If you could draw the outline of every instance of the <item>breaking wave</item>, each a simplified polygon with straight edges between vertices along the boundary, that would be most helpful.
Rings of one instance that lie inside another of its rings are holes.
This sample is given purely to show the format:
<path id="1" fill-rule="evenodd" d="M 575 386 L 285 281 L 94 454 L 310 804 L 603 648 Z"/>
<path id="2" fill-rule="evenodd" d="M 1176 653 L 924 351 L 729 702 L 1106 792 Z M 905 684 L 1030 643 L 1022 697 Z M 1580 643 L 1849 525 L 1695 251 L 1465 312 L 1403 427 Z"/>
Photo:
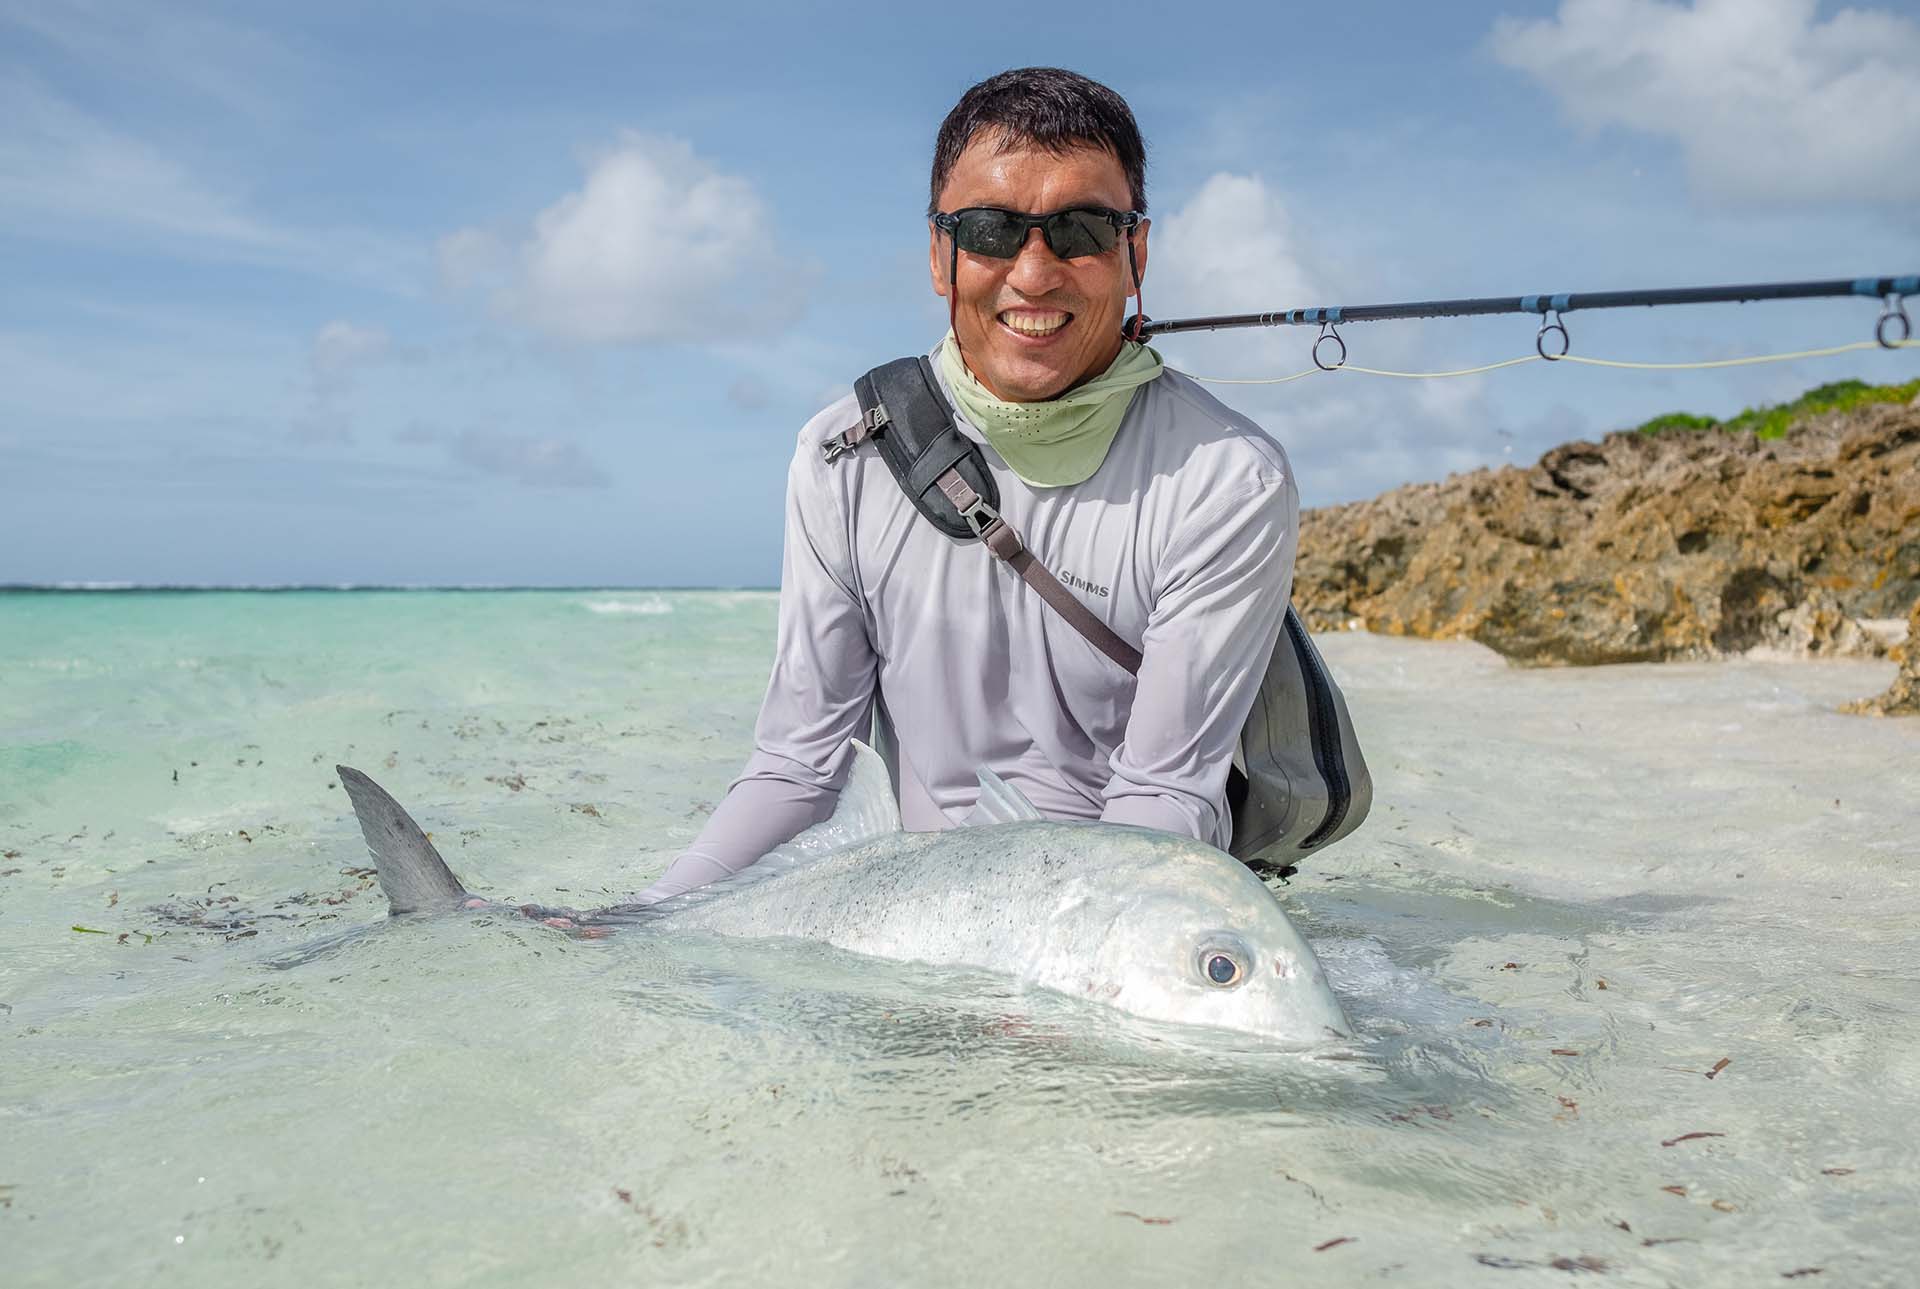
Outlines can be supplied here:
<path id="1" fill-rule="evenodd" d="M 605 599 L 584 601 L 584 607 L 597 614 L 616 614 L 662 615 L 671 613 L 675 610 L 671 603 L 657 596 L 649 596 L 641 599 Z"/>

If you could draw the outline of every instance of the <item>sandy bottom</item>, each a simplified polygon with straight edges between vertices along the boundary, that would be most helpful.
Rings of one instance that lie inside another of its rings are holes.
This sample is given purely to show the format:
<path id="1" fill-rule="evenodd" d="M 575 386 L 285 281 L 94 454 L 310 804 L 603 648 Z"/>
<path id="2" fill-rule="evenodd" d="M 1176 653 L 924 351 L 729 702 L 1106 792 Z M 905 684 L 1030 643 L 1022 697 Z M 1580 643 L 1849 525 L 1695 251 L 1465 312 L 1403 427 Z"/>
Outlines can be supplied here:
<path id="1" fill-rule="evenodd" d="M 630 1284 L 1564 1284 L 1572 1276 L 1618 1285 L 1904 1284 L 1920 1243 L 1920 722 L 1840 717 L 1837 704 L 1885 688 L 1891 664 L 1754 662 L 1518 672 L 1479 647 L 1345 636 L 1323 642 L 1348 691 L 1378 782 L 1374 817 L 1281 890 L 1364 1036 L 1345 1060 L 1307 1059 L 1192 1030 L 1155 1029 L 987 976 L 864 960 L 813 946 L 632 935 L 585 943 L 486 915 L 386 924 L 331 764 L 360 764 L 406 800 L 471 887 L 494 897 L 586 905 L 643 885 L 694 831 L 744 754 L 771 644 L 770 596 L 602 595 L 75 597 L 0 600 L 0 1284 Z M 274 964 L 343 930 L 366 929 L 294 968 Z"/>

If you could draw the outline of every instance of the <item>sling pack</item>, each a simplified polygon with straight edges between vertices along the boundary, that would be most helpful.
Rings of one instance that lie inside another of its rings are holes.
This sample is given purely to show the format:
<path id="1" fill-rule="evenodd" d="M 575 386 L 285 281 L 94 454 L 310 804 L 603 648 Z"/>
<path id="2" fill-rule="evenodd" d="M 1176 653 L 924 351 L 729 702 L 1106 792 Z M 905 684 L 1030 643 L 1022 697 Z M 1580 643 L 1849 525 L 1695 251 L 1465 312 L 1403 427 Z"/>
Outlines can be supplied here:
<path id="1" fill-rule="evenodd" d="M 1298 858 L 1352 832 L 1371 805 L 1372 784 L 1342 695 L 1291 604 L 1239 741 L 1226 792 L 1232 815 L 1231 853 L 1254 868 L 1289 872 Z M 921 515 L 954 541 L 977 539 L 1012 569 L 1089 642 L 1129 672 L 1138 672 L 1141 655 L 1050 574 L 998 513 L 999 490 L 976 443 L 958 431 L 928 359 L 903 358 L 874 369 L 854 382 L 862 420 L 822 445 L 829 462 L 869 441 Z"/>

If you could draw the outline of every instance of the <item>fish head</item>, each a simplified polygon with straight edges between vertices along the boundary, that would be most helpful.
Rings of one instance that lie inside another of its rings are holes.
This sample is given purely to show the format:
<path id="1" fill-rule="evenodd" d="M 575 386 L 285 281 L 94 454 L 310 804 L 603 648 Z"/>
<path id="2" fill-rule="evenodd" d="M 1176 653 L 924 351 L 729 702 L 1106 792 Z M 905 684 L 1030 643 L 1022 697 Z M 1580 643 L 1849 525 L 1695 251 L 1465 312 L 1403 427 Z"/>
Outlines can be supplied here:
<path id="1" fill-rule="evenodd" d="M 1349 1037 L 1354 1033 L 1312 950 L 1268 888 L 1236 859 L 1189 839 L 1156 834 L 1146 861 L 1091 868 L 1064 891 L 1055 926 L 1072 921 L 1077 931 L 1054 939 L 1059 988 L 1149 1019 L 1232 1030 L 1287 1044 L 1308 1044 Z"/>

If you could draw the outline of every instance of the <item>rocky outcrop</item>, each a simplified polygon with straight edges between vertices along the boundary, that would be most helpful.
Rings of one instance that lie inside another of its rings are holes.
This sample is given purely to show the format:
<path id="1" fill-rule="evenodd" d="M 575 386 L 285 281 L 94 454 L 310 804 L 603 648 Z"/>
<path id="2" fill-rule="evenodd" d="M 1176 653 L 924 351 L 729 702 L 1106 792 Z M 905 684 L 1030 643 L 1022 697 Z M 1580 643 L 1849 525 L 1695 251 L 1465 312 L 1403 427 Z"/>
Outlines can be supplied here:
<path id="1" fill-rule="evenodd" d="M 1905 617 L 1920 596 L 1920 406 L 1893 404 L 1814 416 L 1772 441 L 1724 431 L 1622 432 L 1554 448 L 1530 468 L 1485 469 L 1395 490 L 1371 500 L 1304 513 L 1294 602 L 1311 627 L 1478 640 L 1522 665 L 1586 664 L 1712 657 L 1766 647 L 1804 655 L 1876 656 L 1886 649 L 1859 621 Z"/>
<path id="2" fill-rule="evenodd" d="M 1920 600 L 1916 600 L 1909 616 L 1905 641 L 1889 652 L 1903 664 L 1893 683 L 1885 693 L 1875 698 L 1860 700 L 1846 705 L 1842 710 L 1854 713 L 1877 715 L 1920 715 Z"/>

